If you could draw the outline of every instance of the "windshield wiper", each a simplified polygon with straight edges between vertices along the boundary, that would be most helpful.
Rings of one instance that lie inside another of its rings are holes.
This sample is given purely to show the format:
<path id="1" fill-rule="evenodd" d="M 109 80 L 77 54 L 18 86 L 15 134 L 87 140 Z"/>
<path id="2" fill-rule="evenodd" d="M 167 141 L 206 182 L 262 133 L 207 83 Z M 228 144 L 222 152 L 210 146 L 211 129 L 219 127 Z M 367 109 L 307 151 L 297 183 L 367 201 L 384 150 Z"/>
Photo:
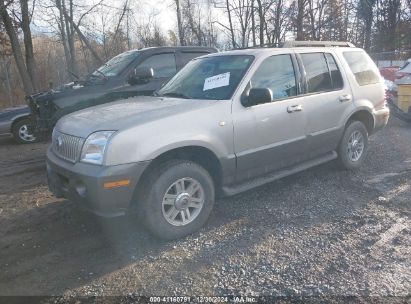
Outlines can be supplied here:
<path id="1" fill-rule="evenodd" d="M 73 76 L 77 79 L 79 80 L 81 78 L 75 74 L 75 73 L 68 69 L 67 68 L 67 72 Z"/>
<path id="2" fill-rule="evenodd" d="M 188 99 L 191 98 L 187 96 L 182 93 L 174 92 L 168 92 L 170 93 L 166 93 L 159 95 L 161 94 L 157 95 L 160 96 L 175 97 L 178 98 Z"/>
<path id="3" fill-rule="evenodd" d="M 97 69 L 98 70 L 94 71 L 100 74 L 105 78 L 107 78 L 107 76 L 102 72 Z M 93 74 L 92 73 L 92 75 L 93 75 Z"/>

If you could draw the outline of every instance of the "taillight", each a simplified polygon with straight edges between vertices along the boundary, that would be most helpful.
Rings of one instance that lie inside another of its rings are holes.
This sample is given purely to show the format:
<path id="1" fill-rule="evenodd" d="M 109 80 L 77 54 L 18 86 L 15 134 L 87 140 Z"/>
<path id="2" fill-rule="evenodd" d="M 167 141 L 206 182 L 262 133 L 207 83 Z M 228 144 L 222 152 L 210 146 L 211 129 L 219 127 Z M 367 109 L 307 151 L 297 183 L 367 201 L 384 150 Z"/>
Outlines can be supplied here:
<path id="1" fill-rule="evenodd" d="M 384 94 L 384 98 L 383 102 L 381 102 L 380 106 L 382 106 L 387 107 L 389 102 L 393 100 L 394 97 L 395 99 L 396 92 L 388 89 L 385 89 Z"/>

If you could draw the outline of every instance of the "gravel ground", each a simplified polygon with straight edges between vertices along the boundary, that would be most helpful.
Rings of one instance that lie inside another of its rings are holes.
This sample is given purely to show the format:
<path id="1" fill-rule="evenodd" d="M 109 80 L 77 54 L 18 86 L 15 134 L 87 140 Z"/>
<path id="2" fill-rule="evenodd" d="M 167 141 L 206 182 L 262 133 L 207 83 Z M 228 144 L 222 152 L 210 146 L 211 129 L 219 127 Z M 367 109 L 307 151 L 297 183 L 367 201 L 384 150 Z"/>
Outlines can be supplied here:
<path id="1" fill-rule="evenodd" d="M 66 296 L 123 295 L 262 295 L 293 297 L 354 296 L 382 301 L 400 299 L 405 302 L 410 300 L 411 278 L 411 126 L 392 118 L 387 128 L 371 138 L 369 155 L 364 166 L 357 172 L 339 171 L 333 162 L 233 197 L 218 200 L 207 226 L 197 233 L 178 241 L 162 242 L 151 238 L 140 225 L 129 218 L 100 219 L 81 210 L 72 202 L 56 199 L 47 191 L 44 164 L 45 144 L 19 146 L 8 140 L 0 141 L 0 295 L 62 295 Z"/>

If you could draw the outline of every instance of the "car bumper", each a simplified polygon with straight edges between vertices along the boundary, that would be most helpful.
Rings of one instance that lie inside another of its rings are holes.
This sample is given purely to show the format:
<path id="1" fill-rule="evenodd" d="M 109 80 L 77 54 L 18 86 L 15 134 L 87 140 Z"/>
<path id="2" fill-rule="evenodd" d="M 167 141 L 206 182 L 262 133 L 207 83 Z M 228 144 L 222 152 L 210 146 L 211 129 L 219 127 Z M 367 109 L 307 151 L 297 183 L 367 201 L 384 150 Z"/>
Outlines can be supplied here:
<path id="1" fill-rule="evenodd" d="M 387 124 L 389 118 L 390 112 L 388 107 L 384 107 L 384 108 L 377 110 L 376 109 L 373 113 L 374 119 L 374 124 L 373 133 L 374 133 L 384 128 Z"/>
<path id="2" fill-rule="evenodd" d="M 142 162 L 112 166 L 99 166 L 77 162 L 73 164 L 58 158 L 49 147 L 47 154 L 47 177 L 50 191 L 57 197 L 64 197 L 79 204 L 79 205 L 100 216 L 107 217 L 112 217 L 124 215 L 128 210 L 134 194 L 136 186 L 143 172 L 150 162 Z M 117 185 L 118 181 L 129 181 L 128 184 Z"/>

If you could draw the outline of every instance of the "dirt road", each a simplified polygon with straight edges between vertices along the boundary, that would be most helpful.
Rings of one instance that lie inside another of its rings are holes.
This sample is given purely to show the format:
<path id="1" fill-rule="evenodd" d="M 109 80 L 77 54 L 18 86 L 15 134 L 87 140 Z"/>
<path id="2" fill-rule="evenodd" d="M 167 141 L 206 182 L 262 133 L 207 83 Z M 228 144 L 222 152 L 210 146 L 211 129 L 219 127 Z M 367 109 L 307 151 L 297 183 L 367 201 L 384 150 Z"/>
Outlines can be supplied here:
<path id="1" fill-rule="evenodd" d="M 197 234 L 175 242 L 160 242 L 151 238 L 139 225 L 128 218 L 105 220 L 97 218 L 77 208 L 75 204 L 66 200 L 55 199 L 47 190 L 44 161 L 46 144 L 19 146 L 8 140 L 1 140 L 0 148 L 0 295 L 209 295 L 238 294 L 288 296 L 344 296 L 351 295 L 376 297 L 405 296 L 411 292 L 411 126 L 393 119 L 387 128 L 371 139 L 369 155 L 364 167 L 356 172 L 339 171 L 330 163 L 233 197 L 218 200 L 208 225 Z"/>

